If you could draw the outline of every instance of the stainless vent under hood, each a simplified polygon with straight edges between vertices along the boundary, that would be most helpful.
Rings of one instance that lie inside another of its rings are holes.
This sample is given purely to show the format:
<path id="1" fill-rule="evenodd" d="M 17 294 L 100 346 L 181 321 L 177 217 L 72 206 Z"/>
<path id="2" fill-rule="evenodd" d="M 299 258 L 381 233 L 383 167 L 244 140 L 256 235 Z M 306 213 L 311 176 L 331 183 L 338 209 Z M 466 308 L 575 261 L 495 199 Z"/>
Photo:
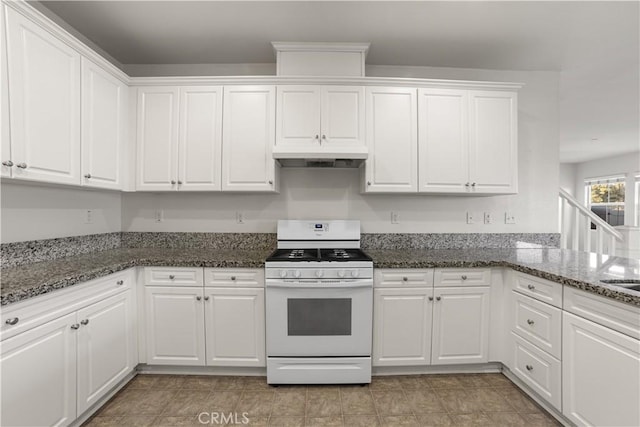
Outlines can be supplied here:
<path id="1" fill-rule="evenodd" d="M 357 168 L 367 159 L 368 151 L 366 147 L 355 147 L 346 149 L 334 150 L 317 150 L 313 151 L 306 149 L 283 149 L 275 146 L 273 153 L 273 158 L 279 162 L 282 167 L 310 167 Z"/>

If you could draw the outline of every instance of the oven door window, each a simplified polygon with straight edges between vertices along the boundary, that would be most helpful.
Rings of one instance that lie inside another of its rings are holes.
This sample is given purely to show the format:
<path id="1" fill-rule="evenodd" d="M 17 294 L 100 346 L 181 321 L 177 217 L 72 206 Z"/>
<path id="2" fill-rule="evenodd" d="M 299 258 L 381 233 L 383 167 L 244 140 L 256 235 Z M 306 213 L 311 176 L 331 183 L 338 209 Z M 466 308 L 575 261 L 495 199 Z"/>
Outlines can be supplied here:
<path id="1" fill-rule="evenodd" d="M 347 336 L 351 335 L 352 315 L 352 302 L 351 298 L 288 298 L 287 302 L 288 336 Z"/>

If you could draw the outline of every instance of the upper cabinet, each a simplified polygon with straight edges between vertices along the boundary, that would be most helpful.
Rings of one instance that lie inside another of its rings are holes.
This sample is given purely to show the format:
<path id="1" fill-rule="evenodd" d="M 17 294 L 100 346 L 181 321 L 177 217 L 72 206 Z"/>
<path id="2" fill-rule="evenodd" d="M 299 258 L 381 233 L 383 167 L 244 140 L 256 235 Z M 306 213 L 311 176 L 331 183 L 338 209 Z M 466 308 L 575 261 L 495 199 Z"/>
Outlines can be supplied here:
<path id="1" fill-rule="evenodd" d="M 365 145 L 364 132 L 365 114 L 364 87 L 359 86 L 287 85 L 277 87 L 277 99 L 276 150 L 286 152 L 324 151 L 349 150 L 359 149 L 364 152 Z"/>
<path id="2" fill-rule="evenodd" d="M 128 87 L 121 81 L 88 59 L 82 57 L 82 97 L 81 102 L 82 112 L 81 141 L 83 185 L 117 190 L 122 188 L 121 167 L 121 158 L 126 136 L 127 111 L 126 104 Z"/>
<path id="3" fill-rule="evenodd" d="M 3 158 L 2 162 L 11 162 L 11 173 L 14 178 L 80 185 L 80 54 L 72 48 L 21 14 L 7 7 L 6 11 L 7 31 L 7 48 L 11 138 L 10 159 Z"/>
<path id="4" fill-rule="evenodd" d="M 275 163 L 272 152 L 274 144 L 275 130 L 275 86 L 225 86 L 224 91 L 222 189 L 228 191 L 277 191 L 277 185 L 275 169 Z"/>
<path id="5" fill-rule="evenodd" d="M 455 89 L 441 89 L 426 88 L 418 90 L 419 178 L 419 192 L 484 194 L 517 193 L 517 101 L 515 92 L 491 91 L 475 91 Z"/>
<path id="6" fill-rule="evenodd" d="M 368 193 L 383 192 L 416 192 L 418 171 L 417 160 L 418 153 L 417 146 L 417 92 L 416 88 L 368 87 L 366 91 L 366 139 L 369 152 L 368 158 L 364 166 L 363 191 Z"/>

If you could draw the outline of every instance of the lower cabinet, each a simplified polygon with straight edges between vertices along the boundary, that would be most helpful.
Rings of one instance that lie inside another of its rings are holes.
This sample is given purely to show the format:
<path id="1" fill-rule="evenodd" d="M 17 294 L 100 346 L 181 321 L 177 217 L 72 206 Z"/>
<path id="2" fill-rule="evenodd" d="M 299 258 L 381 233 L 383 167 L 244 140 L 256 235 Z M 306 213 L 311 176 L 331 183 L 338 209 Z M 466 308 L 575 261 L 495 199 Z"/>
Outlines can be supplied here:
<path id="1" fill-rule="evenodd" d="M 488 361 L 490 287 L 465 287 L 435 288 L 435 297 L 433 319 L 433 332 L 431 365 L 450 364 L 484 363 Z"/>
<path id="2" fill-rule="evenodd" d="M 424 365 L 429 364 L 431 356 L 432 310 L 433 288 L 400 288 L 374 289 L 374 296 L 373 366 Z"/>
<path id="3" fill-rule="evenodd" d="M 563 312 L 563 359 L 562 363 L 563 405 L 563 414 L 570 420 L 578 425 L 587 426 L 640 426 L 640 341 L 611 329 L 569 313 Z"/>
<path id="4" fill-rule="evenodd" d="M 264 367 L 266 363 L 265 349 L 264 275 L 261 270 L 243 269 L 205 269 L 206 287 L 203 282 L 202 269 L 177 269 L 170 271 L 166 268 L 161 271 L 170 278 L 166 286 L 146 286 L 145 291 L 147 363 L 151 365 L 220 366 Z M 196 286 L 169 286 L 174 281 L 191 271 L 198 272 Z M 154 267 L 145 268 L 145 275 L 148 285 L 149 278 L 157 276 Z"/>
<path id="5" fill-rule="evenodd" d="M 67 304 L 80 307 L 61 316 L 45 322 L 2 341 L 0 353 L 1 389 L 2 397 L 1 401 L 0 426 L 57 426 L 68 425 L 134 370 L 136 361 L 134 304 L 130 276 L 126 273 L 100 280 L 97 286 L 102 292 L 111 280 L 116 288 L 124 290 L 109 292 L 103 298 L 91 293 L 67 294 Z M 48 302 L 42 302 L 42 317 L 48 316 L 48 312 L 59 312 L 61 307 Z M 26 307 L 25 323 L 29 314 L 33 313 L 34 307 Z M 20 309 L 16 309 L 16 326 L 20 325 Z M 97 301 L 82 308 L 82 300 Z"/>

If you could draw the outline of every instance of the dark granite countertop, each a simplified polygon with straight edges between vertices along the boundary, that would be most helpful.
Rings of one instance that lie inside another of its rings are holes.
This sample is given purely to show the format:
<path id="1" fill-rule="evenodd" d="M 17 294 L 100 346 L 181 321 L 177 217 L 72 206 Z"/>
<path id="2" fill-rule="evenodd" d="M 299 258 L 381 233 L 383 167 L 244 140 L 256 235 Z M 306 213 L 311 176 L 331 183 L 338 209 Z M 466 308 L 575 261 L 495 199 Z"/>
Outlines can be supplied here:
<path id="1" fill-rule="evenodd" d="M 584 253 L 568 250 L 541 248 L 521 249 L 453 249 L 431 250 L 366 250 L 373 259 L 375 268 L 505 267 L 605 296 L 623 302 L 640 306 L 640 292 L 625 289 L 601 283 L 601 279 L 640 279 L 640 260 L 615 257 L 598 257 L 594 254 Z M 262 268 L 270 250 L 169 249 L 149 248 L 123 249 L 104 251 L 52 261 L 34 263 L 0 270 L 0 305 L 6 305 L 136 266 L 212 267 L 223 268 Z"/>

